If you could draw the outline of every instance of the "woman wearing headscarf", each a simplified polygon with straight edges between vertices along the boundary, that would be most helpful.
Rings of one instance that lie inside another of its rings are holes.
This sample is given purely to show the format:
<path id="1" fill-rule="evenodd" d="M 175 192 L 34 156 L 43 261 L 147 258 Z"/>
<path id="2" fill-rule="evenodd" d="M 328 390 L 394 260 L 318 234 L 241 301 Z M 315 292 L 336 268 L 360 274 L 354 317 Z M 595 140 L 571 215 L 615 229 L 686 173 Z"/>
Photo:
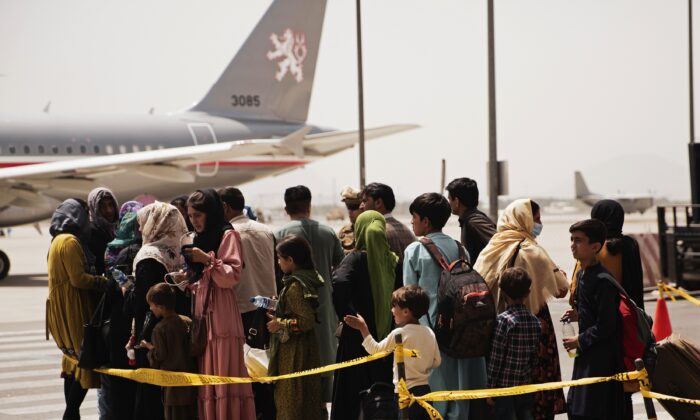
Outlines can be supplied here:
<path id="1" fill-rule="evenodd" d="M 499 220 L 496 233 L 480 254 L 473 268 L 482 275 L 496 299 L 499 313 L 505 309 L 505 298 L 499 295 L 498 279 L 501 273 L 508 267 L 520 267 L 526 270 L 532 280 L 530 293 L 524 303 L 529 310 L 539 318 L 541 328 L 540 343 L 538 349 L 538 363 L 533 372 L 533 383 L 555 382 L 561 380 L 558 351 L 554 328 L 547 302 L 555 298 L 565 297 L 569 286 L 564 273 L 559 269 L 546 252 L 537 242 L 536 238 L 542 231 L 539 204 L 526 198 L 512 202 L 505 210 Z M 536 392 L 533 413 L 534 419 L 551 419 L 557 414 L 566 412 L 564 396 L 562 390 Z"/>
<path id="2" fill-rule="evenodd" d="M 68 199 L 58 206 L 52 217 L 50 229 L 52 240 L 48 255 L 48 283 L 49 289 L 46 308 L 47 327 L 63 356 L 61 369 L 64 382 L 64 392 L 66 407 L 63 418 L 69 420 L 81 418 L 79 410 L 88 389 L 99 387 L 99 376 L 92 371 L 78 368 L 74 361 L 78 358 L 83 338 L 84 324 L 88 323 L 96 306 L 94 291 L 105 291 L 108 286 L 107 278 L 93 275 L 88 264 L 86 241 L 89 234 L 89 225 L 87 205 L 75 199 Z"/>
<path id="3" fill-rule="evenodd" d="M 243 346 L 245 342 L 245 335 L 234 289 L 239 281 L 242 268 L 242 249 L 240 237 L 225 219 L 222 202 L 214 189 L 198 190 L 189 197 L 187 203 L 188 216 L 195 231 L 193 246 L 185 255 L 199 279 L 194 286 L 194 314 L 196 318 L 205 317 L 207 326 L 208 340 L 203 355 L 199 357 L 199 372 L 203 374 L 240 377 L 248 376 L 244 361 Z M 255 419 L 255 408 L 251 384 L 233 384 L 231 385 L 207 386 L 200 387 L 199 400 L 199 420 L 232 419 Z M 205 309 L 204 306 L 207 295 L 210 295 Z"/>
<path id="4" fill-rule="evenodd" d="M 361 315 L 366 320 L 370 333 L 379 340 L 385 338 L 392 329 L 391 298 L 395 285 L 398 257 L 390 250 L 386 236 L 386 223 L 384 218 L 378 211 L 369 210 L 359 215 L 354 224 L 355 248 L 343 260 L 332 276 L 333 292 L 333 301 L 338 318 L 342 320 L 347 315 Z M 392 383 L 392 367 L 390 357 L 373 362 L 335 371 L 331 419 L 358 419 L 361 403 L 359 393 L 377 382 Z M 363 338 L 358 330 L 343 326 L 340 336 L 336 362 L 345 361 L 368 355 L 362 346 Z"/>
<path id="5" fill-rule="evenodd" d="M 186 233 L 184 220 L 178 210 L 172 205 L 158 201 L 144 207 L 136 213 L 143 240 L 143 244 L 133 261 L 133 270 L 135 274 L 133 289 L 126 294 L 126 304 L 134 323 L 134 336 L 137 344 L 142 340 L 151 341 L 150 334 L 157 321 L 150 311 L 146 298 L 147 291 L 154 285 L 163 281 L 166 273 L 177 271 L 180 267 L 180 239 Z M 136 397 L 134 411 L 134 419 L 163 419 L 164 413 L 161 398 L 161 389 L 157 386 L 138 383 L 136 387 Z M 136 367 L 149 367 L 146 348 L 138 348 L 136 352 Z"/>
<path id="6" fill-rule="evenodd" d="M 90 220 L 90 234 L 88 247 L 90 252 L 94 255 L 96 274 L 105 274 L 105 253 L 108 243 L 114 239 L 116 226 L 118 219 L 118 203 L 113 193 L 107 188 L 99 187 L 92 190 L 88 196 L 88 204 Z"/>
<path id="7" fill-rule="evenodd" d="M 138 224 L 137 217 L 137 211 L 144 207 L 140 202 L 131 200 L 124 203 L 119 210 L 119 220 L 114 239 L 108 243 L 105 253 L 105 266 L 106 272 L 109 272 L 116 267 L 126 274 L 131 274 L 132 270 L 133 260 L 141 246 L 141 235 Z"/>

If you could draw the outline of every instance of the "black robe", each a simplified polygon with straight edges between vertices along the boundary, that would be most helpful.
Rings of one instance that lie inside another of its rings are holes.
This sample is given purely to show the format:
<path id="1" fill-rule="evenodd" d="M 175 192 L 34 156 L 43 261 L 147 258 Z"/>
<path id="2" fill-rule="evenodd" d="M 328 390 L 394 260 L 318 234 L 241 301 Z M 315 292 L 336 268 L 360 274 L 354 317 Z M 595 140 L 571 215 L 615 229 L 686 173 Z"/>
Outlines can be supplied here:
<path id="1" fill-rule="evenodd" d="M 578 286 L 576 290 L 575 304 L 579 318 L 579 351 L 574 363 L 572 379 L 591 377 L 608 376 L 624 371 L 622 340 L 622 323 L 619 311 L 620 296 L 617 290 L 608 279 L 600 278 L 597 274 L 608 272 L 600 263 L 578 272 Z M 572 418 L 581 417 L 600 419 L 624 419 L 624 394 L 621 382 L 614 381 L 605 383 L 579 387 L 570 387 L 568 395 L 568 413 Z"/>
<path id="2" fill-rule="evenodd" d="M 377 340 L 374 308 L 368 269 L 368 262 L 366 253 L 355 250 L 348 254 L 334 272 L 332 280 L 333 288 L 333 302 L 339 320 L 342 321 L 345 315 L 352 315 L 361 314 L 368 326 L 370 334 Z M 392 367 L 392 356 L 372 362 L 336 371 L 334 377 L 331 419 L 336 420 L 344 419 L 353 420 L 358 419 L 361 403 L 359 395 L 360 391 L 367 389 L 374 383 L 381 382 L 391 384 L 393 376 Z M 343 324 L 339 340 L 336 362 L 346 361 L 369 355 L 362 346 L 363 339 L 359 331 Z"/>

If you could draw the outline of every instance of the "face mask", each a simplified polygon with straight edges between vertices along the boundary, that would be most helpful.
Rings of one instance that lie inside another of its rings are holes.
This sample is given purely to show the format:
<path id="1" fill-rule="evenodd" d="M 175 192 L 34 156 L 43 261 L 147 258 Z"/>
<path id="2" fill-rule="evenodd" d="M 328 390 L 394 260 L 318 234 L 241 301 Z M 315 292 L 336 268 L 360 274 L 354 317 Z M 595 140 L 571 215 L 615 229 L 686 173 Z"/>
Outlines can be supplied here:
<path id="1" fill-rule="evenodd" d="M 535 223 L 532 232 L 533 236 L 536 237 L 540 235 L 542 231 L 543 227 L 543 225 L 539 223 Z"/>

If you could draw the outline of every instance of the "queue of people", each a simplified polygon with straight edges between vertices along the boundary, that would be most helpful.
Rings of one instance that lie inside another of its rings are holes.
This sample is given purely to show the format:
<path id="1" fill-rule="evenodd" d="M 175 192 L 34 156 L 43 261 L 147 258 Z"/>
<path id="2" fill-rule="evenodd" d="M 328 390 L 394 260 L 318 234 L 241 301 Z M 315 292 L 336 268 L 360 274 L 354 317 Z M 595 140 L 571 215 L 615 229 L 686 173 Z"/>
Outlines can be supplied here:
<path id="1" fill-rule="evenodd" d="M 132 382 L 78 367 L 84 326 L 93 316 L 100 297 L 104 299 L 103 317 L 109 321 L 107 367 L 126 369 L 143 367 L 235 377 L 247 377 L 245 347 L 269 350 L 269 376 L 296 372 L 393 349 L 395 335 L 401 333 L 405 347 L 420 349 L 421 359 L 406 359 L 406 386 L 415 396 L 442 390 L 465 390 L 561 381 L 559 347 L 575 353 L 574 377 L 605 376 L 625 370 L 619 295 L 603 274 L 610 273 L 641 306 L 640 253 L 633 239 L 621 234 L 624 212 L 607 199 L 594 207 L 592 218 L 571 226 L 571 249 L 577 263 L 571 283 L 536 240 L 543 229 L 540 206 L 534 200 L 516 200 L 505 209 L 496 224 L 478 209 L 477 182 L 461 177 L 447 185 L 447 197 L 435 192 L 420 195 L 410 204 L 411 230 L 391 215 L 396 203 L 392 187 L 375 182 L 358 191 L 347 188 L 341 194 L 352 220 L 337 233 L 312 218 L 312 192 L 301 184 L 284 191 L 285 210 L 291 222 L 275 230 L 248 217 L 243 194 L 238 188 L 203 189 L 169 203 L 126 202 L 120 208 L 116 197 L 106 187 L 93 190 L 86 201 L 70 198 L 58 206 L 51 220 L 47 327 L 63 354 L 62 368 L 66 405 L 64 419 L 80 419 L 79 408 L 89 388 L 97 388 L 100 419 L 346 419 L 371 418 L 369 399 L 388 402 L 384 417 L 396 409 L 397 372 L 390 357 L 329 373 L 280 381 L 274 384 L 241 384 L 172 388 Z M 568 402 L 561 390 L 487 400 L 435 402 L 433 406 L 446 419 L 549 419 L 567 411 L 570 418 L 632 419 L 631 399 L 616 382 L 570 389 Z M 419 237 L 426 238 L 441 254 L 446 264 L 462 260 L 482 276 L 495 312 L 489 351 L 468 357 L 455 356 L 435 334 L 444 319 L 438 292 L 449 273 Z M 579 334 L 557 344 L 548 302 L 570 294 L 572 309 L 561 319 L 579 323 Z M 461 235 L 459 242 L 442 232 L 452 213 L 460 219 Z M 250 300 L 257 296 L 274 298 L 276 310 L 256 307 Z M 426 411 L 414 404 L 410 419 L 427 419 Z M 388 394 L 377 396 L 377 384 L 392 384 Z"/>

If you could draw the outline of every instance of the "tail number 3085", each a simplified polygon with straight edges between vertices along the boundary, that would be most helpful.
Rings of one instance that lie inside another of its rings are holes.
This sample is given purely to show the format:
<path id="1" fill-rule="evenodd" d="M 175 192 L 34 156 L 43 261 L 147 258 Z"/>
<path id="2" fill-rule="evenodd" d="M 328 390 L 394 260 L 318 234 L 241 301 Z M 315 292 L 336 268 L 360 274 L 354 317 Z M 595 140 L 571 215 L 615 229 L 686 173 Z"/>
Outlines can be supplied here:
<path id="1" fill-rule="evenodd" d="M 231 95 L 231 105 L 234 107 L 259 107 L 261 103 L 260 100 L 259 95 Z"/>

